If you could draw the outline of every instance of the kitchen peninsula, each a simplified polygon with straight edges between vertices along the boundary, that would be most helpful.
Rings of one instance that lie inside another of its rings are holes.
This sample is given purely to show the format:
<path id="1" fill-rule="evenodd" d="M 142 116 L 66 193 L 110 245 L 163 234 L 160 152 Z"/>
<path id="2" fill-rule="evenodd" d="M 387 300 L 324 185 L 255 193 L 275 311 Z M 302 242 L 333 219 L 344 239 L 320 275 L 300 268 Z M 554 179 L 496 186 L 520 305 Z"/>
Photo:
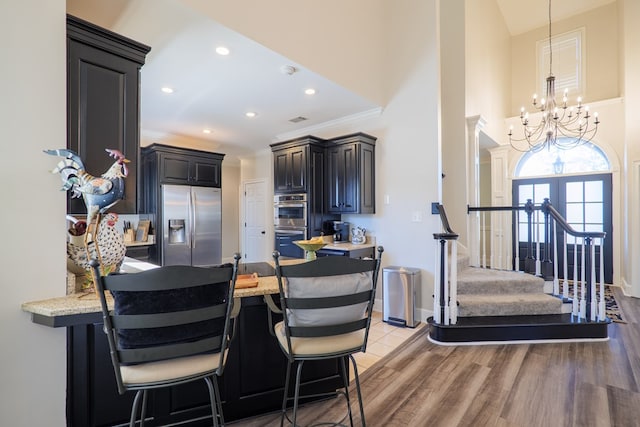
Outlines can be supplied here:
<path id="1" fill-rule="evenodd" d="M 21 309 L 32 314 L 32 321 L 48 327 L 67 327 L 67 426 L 103 426 L 126 425 L 134 393 L 120 396 L 117 391 L 106 338 L 104 334 L 99 300 L 93 294 L 83 297 L 74 294 L 47 300 L 24 303 Z M 234 294 L 241 307 L 236 323 L 236 329 L 224 374 L 221 378 L 220 385 L 225 420 L 230 421 L 278 410 L 281 404 L 287 362 L 275 339 L 270 332 L 271 326 L 265 296 L 278 302 L 278 284 L 272 264 L 268 263 L 240 264 L 239 273 L 243 274 L 255 271 L 259 274 L 258 287 L 237 289 Z M 196 382 L 171 388 L 154 390 L 149 402 L 147 424 L 153 426 L 176 424 L 193 426 L 210 425 L 208 394 L 204 382 Z M 303 373 L 304 393 L 315 393 L 333 391 L 341 385 L 337 362 L 309 363 Z M 133 273 L 148 268 L 150 264 L 127 259 L 122 270 Z M 281 321 L 281 315 L 274 315 L 271 323 Z M 301 262 L 301 259 L 283 262 Z"/>

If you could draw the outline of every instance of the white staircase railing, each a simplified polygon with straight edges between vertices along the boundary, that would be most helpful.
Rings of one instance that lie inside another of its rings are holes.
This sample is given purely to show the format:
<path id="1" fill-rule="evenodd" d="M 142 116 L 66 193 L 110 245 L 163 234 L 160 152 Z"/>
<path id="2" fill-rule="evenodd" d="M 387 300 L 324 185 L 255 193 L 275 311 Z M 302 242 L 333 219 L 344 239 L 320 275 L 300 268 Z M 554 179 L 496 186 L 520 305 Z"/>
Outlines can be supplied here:
<path id="1" fill-rule="evenodd" d="M 437 282 L 434 285 L 434 314 L 433 318 L 435 323 L 445 325 L 456 325 L 458 316 L 457 293 L 457 243 L 458 235 L 451 228 L 448 221 L 444 207 L 438 203 L 438 209 L 443 229 L 442 233 L 434 233 L 434 238 L 440 245 L 439 250 L 435 250 L 436 256 L 436 278 Z"/>
<path id="2" fill-rule="evenodd" d="M 606 232 L 586 232 L 574 230 L 549 202 L 546 198 L 544 203 L 536 206 L 529 200 L 524 206 L 510 207 L 469 207 L 467 211 L 479 216 L 479 220 L 469 222 L 480 229 L 471 230 L 472 235 L 481 236 L 477 246 L 469 248 L 469 259 L 475 267 L 522 271 L 542 277 L 551 284 L 552 294 L 572 302 L 572 316 L 587 321 L 605 321 L 605 280 L 604 257 Z M 443 205 L 438 205 L 443 231 L 434 235 L 434 239 L 440 244 L 436 254 L 436 283 L 434 287 L 434 322 L 443 325 L 456 324 L 458 316 L 457 287 L 457 234 L 450 228 Z M 522 250 L 521 242 L 527 245 Z"/>

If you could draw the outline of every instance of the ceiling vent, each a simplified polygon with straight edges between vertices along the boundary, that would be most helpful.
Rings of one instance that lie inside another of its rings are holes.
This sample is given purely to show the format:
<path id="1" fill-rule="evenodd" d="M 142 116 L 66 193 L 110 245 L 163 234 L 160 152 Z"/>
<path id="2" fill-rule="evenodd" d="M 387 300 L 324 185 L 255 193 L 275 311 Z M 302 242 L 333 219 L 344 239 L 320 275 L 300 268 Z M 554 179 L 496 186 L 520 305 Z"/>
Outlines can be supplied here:
<path id="1" fill-rule="evenodd" d="M 297 123 L 308 120 L 308 118 L 302 116 L 298 116 L 298 117 L 293 118 L 289 120 L 289 121 L 293 123 Z"/>

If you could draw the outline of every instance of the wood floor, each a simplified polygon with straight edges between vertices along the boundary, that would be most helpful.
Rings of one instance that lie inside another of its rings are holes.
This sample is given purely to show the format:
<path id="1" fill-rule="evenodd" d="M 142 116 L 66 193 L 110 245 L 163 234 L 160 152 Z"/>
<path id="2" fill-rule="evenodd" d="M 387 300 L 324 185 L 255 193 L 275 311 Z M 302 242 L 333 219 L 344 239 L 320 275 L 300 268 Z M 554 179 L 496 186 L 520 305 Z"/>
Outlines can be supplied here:
<path id="1" fill-rule="evenodd" d="M 555 344 L 527 344 L 447 347 L 429 343 L 426 334 L 426 328 L 360 375 L 365 403 L 365 414 L 368 426 L 402 426 L 498 426 L 502 427 L 557 426 L 640 426 L 640 299 L 625 297 L 615 288 L 615 295 L 627 324 L 613 323 L 609 326 L 610 340 L 605 342 L 582 342 Z M 300 412 L 298 425 L 307 425 L 319 420 L 339 420 L 344 413 L 344 402 L 341 398 L 305 406 Z M 258 418 L 235 423 L 233 427 L 279 426 L 279 414 L 272 414 Z"/>

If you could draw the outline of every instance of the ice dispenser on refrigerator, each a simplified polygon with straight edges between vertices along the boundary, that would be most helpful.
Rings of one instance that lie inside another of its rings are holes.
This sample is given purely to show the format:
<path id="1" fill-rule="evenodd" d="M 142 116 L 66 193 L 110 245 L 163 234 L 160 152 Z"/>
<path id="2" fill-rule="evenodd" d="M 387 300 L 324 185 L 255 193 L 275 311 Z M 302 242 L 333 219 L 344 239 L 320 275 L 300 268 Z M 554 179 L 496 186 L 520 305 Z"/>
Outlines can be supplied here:
<path id="1" fill-rule="evenodd" d="M 169 244 L 182 244 L 186 242 L 186 238 L 185 221 L 184 219 L 169 219 Z"/>

